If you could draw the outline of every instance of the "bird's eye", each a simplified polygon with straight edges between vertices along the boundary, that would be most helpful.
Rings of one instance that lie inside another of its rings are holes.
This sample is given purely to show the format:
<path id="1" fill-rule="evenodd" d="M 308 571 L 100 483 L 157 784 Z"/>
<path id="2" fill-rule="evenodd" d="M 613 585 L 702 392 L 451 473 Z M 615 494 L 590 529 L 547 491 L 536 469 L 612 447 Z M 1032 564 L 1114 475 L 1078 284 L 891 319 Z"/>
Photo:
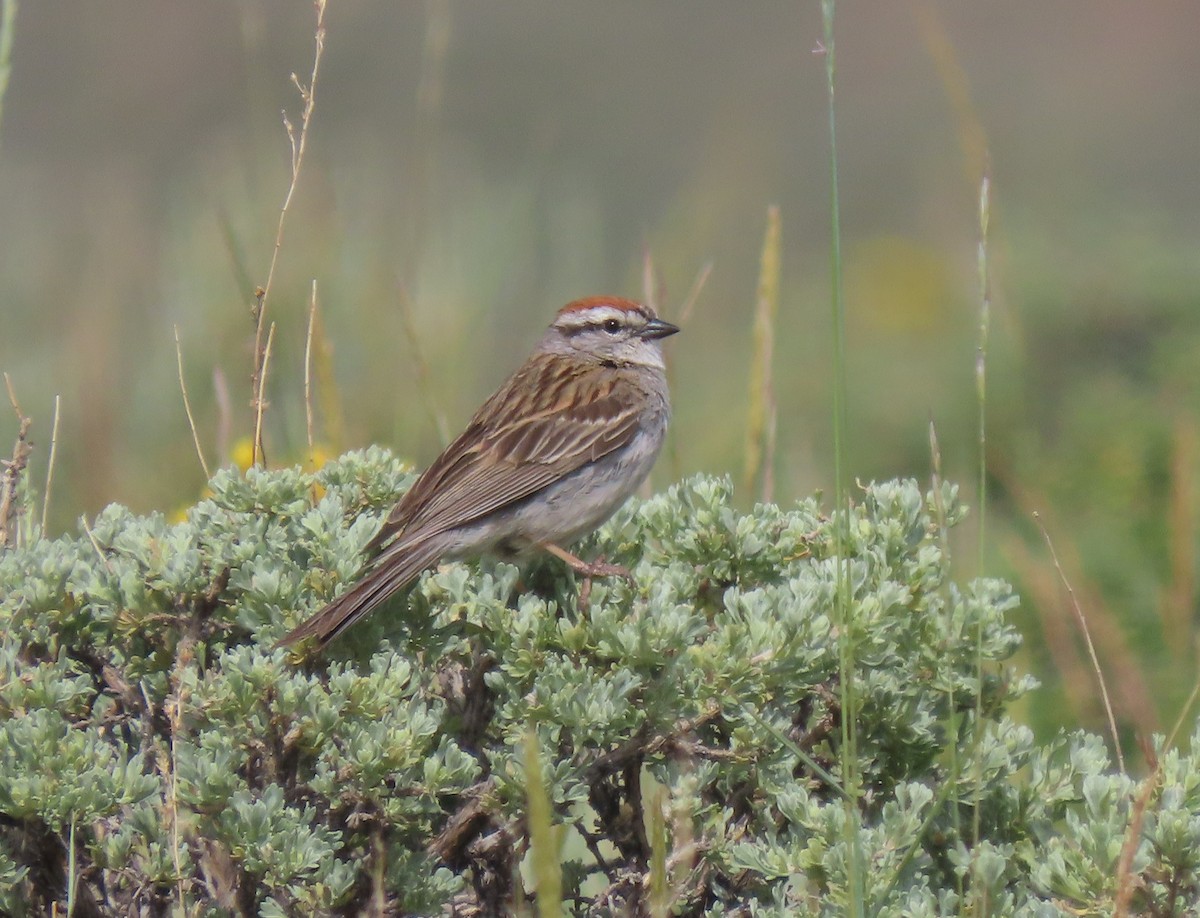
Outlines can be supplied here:
<path id="1" fill-rule="evenodd" d="M 602 326 L 605 331 L 610 334 L 615 334 L 619 332 L 621 328 L 621 323 L 615 319 L 609 319 L 604 322 Z"/>

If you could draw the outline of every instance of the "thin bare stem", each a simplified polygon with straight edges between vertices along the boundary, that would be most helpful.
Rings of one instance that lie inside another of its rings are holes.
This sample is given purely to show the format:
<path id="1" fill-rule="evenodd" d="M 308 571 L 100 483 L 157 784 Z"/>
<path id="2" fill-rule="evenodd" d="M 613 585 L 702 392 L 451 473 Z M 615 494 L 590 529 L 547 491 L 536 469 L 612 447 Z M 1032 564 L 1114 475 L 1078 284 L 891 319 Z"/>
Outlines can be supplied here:
<path id="1" fill-rule="evenodd" d="M 979 203 L 979 236 L 977 258 L 979 286 L 979 326 L 975 373 L 978 410 L 978 461 L 979 573 L 983 575 L 986 559 L 986 501 L 987 495 L 986 428 L 986 378 L 987 352 L 990 324 L 991 290 L 989 262 L 990 187 L 990 175 L 986 167 L 980 184 Z"/>
<path id="2" fill-rule="evenodd" d="M 254 367 L 251 379 L 251 390 L 256 393 L 253 405 L 256 417 L 254 441 L 252 447 L 252 464 L 257 464 L 262 457 L 261 428 L 262 409 L 261 396 L 262 391 L 261 378 L 266 373 L 267 347 L 263 342 L 263 334 L 267 304 L 283 239 L 286 216 L 295 193 L 306 148 L 308 131 L 315 104 L 315 93 L 326 34 L 324 18 L 327 0 L 315 0 L 314 4 L 317 12 L 314 61 L 308 85 L 303 85 L 295 73 L 291 74 L 292 81 L 299 92 L 303 103 L 299 132 L 284 112 L 283 119 L 291 150 L 291 180 L 279 216 L 275 241 L 266 281 L 263 286 L 256 290 L 254 311 L 255 327 Z"/>
<path id="3" fill-rule="evenodd" d="M 1086 620 L 1074 591 L 1063 570 L 1049 534 L 1039 515 L 1035 510 L 1033 517 L 1039 528 L 1048 547 L 1053 563 L 1062 583 L 1068 594 L 1073 612 L 1082 632 L 1098 683 L 1107 718 L 1115 753 L 1121 773 L 1126 773 L 1126 768 L 1120 743 L 1114 714 L 1104 676 L 1097 657 Z"/>
<path id="4" fill-rule="evenodd" d="M 710 276 L 713 268 L 713 264 L 711 261 L 702 265 L 695 278 L 687 296 L 681 307 L 678 317 L 680 325 L 686 324 L 691 318 L 700 295 Z"/>
<path id="5" fill-rule="evenodd" d="M 306 335 L 304 359 L 304 390 L 306 417 L 306 431 L 308 454 L 311 462 L 314 448 L 314 415 L 311 382 L 311 362 L 313 338 L 313 334 L 317 310 L 317 281 L 314 277 L 312 281 L 310 304 Z"/>
<path id="6" fill-rule="evenodd" d="M 642 275 L 643 300 L 645 304 L 657 313 L 659 309 L 659 304 L 661 299 L 659 281 L 651 250 L 648 244 L 643 244 Z"/>
<path id="7" fill-rule="evenodd" d="M 846 338 L 844 283 L 841 249 L 839 173 L 836 132 L 836 107 L 835 0 L 821 0 L 823 31 L 822 50 L 826 71 L 829 142 L 830 208 L 830 296 L 833 378 L 832 393 L 835 514 L 834 552 L 837 559 L 836 618 L 839 628 L 839 660 L 842 748 L 839 754 L 844 784 L 847 794 L 845 836 L 850 856 L 847 868 L 850 889 L 848 911 L 853 916 L 862 915 L 865 900 L 864 855 L 856 828 L 858 816 L 856 804 L 862 790 L 857 753 L 858 698 L 855 677 L 855 655 L 850 624 L 853 609 L 849 555 L 850 501 L 845 476 L 847 417 Z"/>
<path id="8" fill-rule="evenodd" d="M 233 423 L 232 417 L 233 413 L 228 383 L 225 373 L 219 365 L 214 365 L 212 373 L 214 398 L 216 403 L 217 413 L 216 438 L 216 451 L 222 462 L 227 461 L 230 455 L 230 447 Z"/>
<path id="9" fill-rule="evenodd" d="M 26 467 L 32 448 L 28 440 L 28 433 L 33 421 L 22 412 L 9 375 L 4 373 L 4 379 L 10 402 L 18 419 L 18 430 L 11 459 L 0 461 L 4 471 L 0 474 L 0 549 L 18 542 L 12 523 L 12 516 L 17 506 L 17 490 L 21 474 Z"/>
<path id="10" fill-rule="evenodd" d="M 978 413 L 978 563 L 978 576 L 983 576 L 986 565 L 987 472 L 987 419 L 986 410 L 987 354 L 990 323 L 991 293 L 989 258 L 990 196 L 991 187 L 989 171 L 985 155 L 984 171 L 981 181 L 978 201 L 979 235 L 977 254 L 977 264 L 979 288 L 979 325 L 975 372 Z M 975 775 L 972 826 L 972 840 L 977 846 L 981 833 L 982 756 L 977 753 L 982 734 L 983 712 L 983 691 L 979 690 L 975 700 Z M 983 625 L 981 619 L 976 628 L 975 664 L 977 685 L 983 686 Z M 978 862 L 973 860 L 973 871 Z"/>
<path id="11" fill-rule="evenodd" d="M 265 466 L 266 459 L 262 443 L 262 430 L 263 416 L 266 404 L 263 396 L 266 383 L 268 366 L 275 330 L 275 323 L 271 322 L 264 348 L 261 369 L 258 378 L 258 389 L 255 396 L 256 413 L 254 435 L 254 454 L 256 458 L 252 464 L 256 464 L 259 458 Z"/>
<path id="12" fill-rule="evenodd" d="M 60 419 L 61 396 L 55 395 L 55 407 L 45 484 L 44 489 L 43 504 L 40 527 L 42 537 L 46 537 L 48 515 L 53 479 L 53 473 L 55 465 L 57 443 Z"/>
<path id="13" fill-rule="evenodd" d="M 101 546 L 95 536 L 85 516 L 79 520 L 82 528 L 83 528 L 99 559 L 109 573 L 112 573 L 112 567 Z"/>
<path id="14" fill-rule="evenodd" d="M 1164 751 L 1174 747 L 1178 736 L 1189 717 L 1190 713 L 1200 694 L 1200 676 L 1194 683 L 1190 694 L 1180 711 L 1171 731 L 1167 736 L 1163 747 Z"/>
<path id="15" fill-rule="evenodd" d="M 205 475 L 206 481 L 211 478 L 211 473 L 203 452 L 198 432 L 190 404 L 185 382 L 181 343 L 178 327 L 176 324 L 173 328 L 177 359 L 177 372 L 186 415 L 192 435 L 194 446 L 203 471 Z"/>

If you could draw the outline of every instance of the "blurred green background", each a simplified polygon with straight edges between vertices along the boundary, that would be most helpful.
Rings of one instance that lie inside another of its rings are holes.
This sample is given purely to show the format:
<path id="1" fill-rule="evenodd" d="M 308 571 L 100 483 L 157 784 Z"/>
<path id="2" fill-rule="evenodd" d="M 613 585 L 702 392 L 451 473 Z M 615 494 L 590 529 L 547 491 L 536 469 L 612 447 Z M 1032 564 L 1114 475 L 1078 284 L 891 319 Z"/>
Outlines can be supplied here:
<path id="1" fill-rule="evenodd" d="M 670 342 L 677 409 L 673 444 L 655 472 L 656 486 L 694 470 L 742 472 L 758 260 L 769 203 L 781 206 L 783 279 L 775 345 L 778 419 L 774 498 L 832 490 L 828 142 L 819 3 L 736 4 L 714 0 L 585 3 L 331 0 L 315 116 L 267 310 L 279 327 L 270 364 L 267 445 L 272 464 L 301 461 L 305 453 L 303 354 L 311 281 L 319 283 L 317 434 L 335 452 L 380 441 L 422 465 L 439 450 L 438 414 L 453 432 L 530 347 L 558 304 L 598 291 L 642 296 L 644 251 L 652 252 L 662 310 L 674 318 L 702 266 L 713 266 L 684 334 Z M 1049 685 L 1026 715 L 1036 727 L 1103 725 L 1097 690 L 1064 589 L 1031 514 L 1039 512 L 1092 629 L 1125 738 L 1170 726 L 1195 681 L 1200 251 L 1200 5 L 1176 2 L 913 2 L 838 5 L 837 106 L 848 324 L 849 470 L 859 479 L 931 475 L 928 422 L 936 422 L 944 472 L 976 504 L 977 202 L 985 143 L 993 177 L 991 265 L 994 296 L 988 364 L 988 573 L 1014 578 L 1023 593 L 1024 666 Z M 18 11 L 0 138 L 0 360 L 36 428 L 31 481 L 44 481 L 55 394 L 63 401 L 50 528 L 55 533 L 110 502 L 172 513 L 204 487 L 179 393 L 172 326 L 179 326 L 190 396 L 210 463 L 226 463 L 249 432 L 253 287 L 265 281 L 290 167 L 281 109 L 298 122 L 301 102 L 288 74 L 311 72 L 315 15 L 309 3 L 136 1 L 101 4 L 23 0 Z M 954 542 L 963 576 L 977 573 L 975 515 Z M 0 437 L 11 443 L 16 418 L 2 412 Z"/>

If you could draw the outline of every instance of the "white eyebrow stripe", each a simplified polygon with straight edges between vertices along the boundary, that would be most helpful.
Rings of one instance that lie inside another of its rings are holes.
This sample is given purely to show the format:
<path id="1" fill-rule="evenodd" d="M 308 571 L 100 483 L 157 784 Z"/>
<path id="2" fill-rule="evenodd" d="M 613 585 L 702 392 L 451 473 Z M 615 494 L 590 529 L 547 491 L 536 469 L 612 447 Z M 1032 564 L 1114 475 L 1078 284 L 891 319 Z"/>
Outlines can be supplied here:
<path id="1" fill-rule="evenodd" d="M 610 320 L 616 320 L 623 325 L 640 324 L 645 321 L 640 312 L 603 305 L 597 305 L 586 309 L 573 311 L 560 315 L 554 323 L 563 330 L 577 330 L 587 327 L 600 325 Z M 631 322 L 633 315 L 637 315 L 637 320 Z"/>

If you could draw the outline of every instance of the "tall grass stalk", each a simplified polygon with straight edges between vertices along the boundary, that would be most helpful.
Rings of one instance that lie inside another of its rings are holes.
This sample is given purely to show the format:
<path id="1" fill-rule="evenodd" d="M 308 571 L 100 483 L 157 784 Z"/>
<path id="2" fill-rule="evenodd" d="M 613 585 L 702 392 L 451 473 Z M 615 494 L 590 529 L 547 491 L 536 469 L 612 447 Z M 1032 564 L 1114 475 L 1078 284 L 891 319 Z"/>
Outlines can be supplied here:
<path id="1" fill-rule="evenodd" d="M 977 253 L 977 263 L 979 291 L 979 327 L 975 369 L 976 392 L 978 411 L 978 479 L 977 486 L 978 544 L 977 573 L 982 577 L 986 568 L 987 458 L 987 405 L 986 376 L 991 297 L 989 262 L 990 191 L 990 172 L 985 162 L 978 201 L 979 235 Z M 982 763 L 977 749 L 982 737 L 983 713 L 982 709 L 983 663 L 983 626 L 978 624 L 976 630 L 976 691 L 973 740 L 974 784 L 972 815 L 972 846 L 978 845 L 981 828 Z"/>
<path id="2" fill-rule="evenodd" d="M 781 227 L 779 206 L 771 205 L 767 212 L 767 223 L 761 255 L 753 329 L 754 348 L 751 364 L 746 438 L 744 446 L 744 485 L 747 493 L 754 493 L 757 484 L 761 500 L 772 500 L 776 406 L 772 380 L 775 324 L 779 299 Z"/>
<path id="3" fill-rule="evenodd" d="M 929 441 L 932 470 L 931 489 L 938 531 L 938 537 L 946 564 L 950 565 L 951 559 L 946 511 L 942 490 L 942 460 L 935 422 L 931 419 L 929 425 Z M 946 713 L 946 735 L 955 739 L 947 744 L 948 765 L 951 777 L 947 786 L 957 786 L 961 771 L 958 738 L 961 734 L 962 715 L 955 704 L 954 690 L 954 679 L 947 679 L 948 693 Z M 962 840 L 960 808 L 957 803 L 949 809 L 955 839 Z M 960 872 L 956 872 L 955 880 L 959 901 L 964 901 L 964 878 Z M 943 596 L 948 615 L 952 614 L 953 604 L 944 590 Z M 976 727 L 980 724 L 976 710 Z"/>
<path id="4" fill-rule="evenodd" d="M 986 375 L 991 299 L 989 260 L 990 188 L 990 172 L 986 167 L 980 184 L 979 205 L 979 237 L 977 258 L 979 290 L 979 328 L 975 370 L 976 390 L 978 409 L 978 533 L 978 571 L 981 576 L 986 568 L 987 457 Z"/>
<path id="5" fill-rule="evenodd" d="M 50 503 L 57 450 L 58 437 L 61 413 L 61 396 L 56 394 L 48 461 L 44 488 L 42 510 L 40 525 L 40 534 L 42 538 L 47 537 L 48 512 Z"/>
<path id="6" fill-rule="evenodd" d="M 836 69 L 834 25 L 836 0 L 821 0 L 826 71 L 830 154 L 831 319 L 833 362 L 833 430 L 835 517 L 834 535 L 837 563 L 836 618 L 839 629 L 839 683 L 841 714 L 841 741 L 840 759 L 843 786 L 846 792 L 846 842 L 849 859 L 847 865 L 849 914 L 856 917 L 863 915 L 864 895 L 863 859 L 858 832 L 859 817 L 857 805 L 861 790 L 857 750 L 857 689 L 854 678 L 855 664 L 852 631 L 852 602 L 849 563 L 849 535 L 850 509 L 845 477 L 846 395 L 845 314 L 841 249 L 839 185 L 836 133 L 835 77 Z"/>
<path id="7" fill-rule="evenodd" d="M 200 464 L 207 482 L 212 476 L 204 454 L 185 383 L 182 351 L 178 325 L 174 325 L 173 328 L 177 361 L 177 373 L 185 412 L 193 440 L 194 447 Z"/>
<path id="8" fill-rule="evenodd" d="M 0 126 L 3 120 L 3 103 L 11 71 L 11 57 L 15 27 L 15 18 L 18 5 L 17 0 L 0 0 L 0 61 Z"/>
<path id="9" fill-rule="evenodd" d="M 1048 531 L 1042 522 L 1040 515 L 1035 512 L 1034 519 L 1040 530 L 1049 552 L 1054 566 L 1067 593 L 1070 605 L 1084 639 L 1085 646 L 1095 674 L 1107 720 L 1119 769 L 1123 774 L 1127 774 L 1114 714 L 1105 678 L 1096 653 L 1087 621 L 1073 588 L 1067 578 L 1059 559 Z"/>
<path id="10" fill-rule="evenodd" d="M 312 355 L 314 331 L 318 302 L 318 289 L 317 278 L 312 278 L 311 285 L 310 305 L 306 330 L 303 367 L 303 385 L 305 409 L 306 429 L 307 461 L 311 464 L 314 460 L 314 411 L 312 391 Z"/>

